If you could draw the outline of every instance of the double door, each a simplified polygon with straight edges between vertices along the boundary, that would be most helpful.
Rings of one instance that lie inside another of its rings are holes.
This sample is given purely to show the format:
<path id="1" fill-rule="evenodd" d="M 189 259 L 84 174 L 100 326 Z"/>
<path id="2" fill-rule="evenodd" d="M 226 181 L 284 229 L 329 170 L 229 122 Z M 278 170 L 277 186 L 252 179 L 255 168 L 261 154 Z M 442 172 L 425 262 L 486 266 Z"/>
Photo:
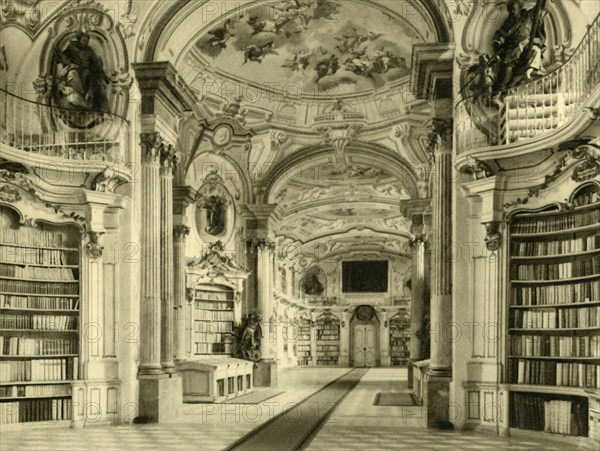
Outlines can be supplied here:
<path id="1" fill-rule="evenodd" d="M 376 366 L 377 356 L 377 337 L 375 325 L 370 324 L 368 325 L 355 325 L 354 330 L 354 366 L 359 367 L 372 367 Z"/>

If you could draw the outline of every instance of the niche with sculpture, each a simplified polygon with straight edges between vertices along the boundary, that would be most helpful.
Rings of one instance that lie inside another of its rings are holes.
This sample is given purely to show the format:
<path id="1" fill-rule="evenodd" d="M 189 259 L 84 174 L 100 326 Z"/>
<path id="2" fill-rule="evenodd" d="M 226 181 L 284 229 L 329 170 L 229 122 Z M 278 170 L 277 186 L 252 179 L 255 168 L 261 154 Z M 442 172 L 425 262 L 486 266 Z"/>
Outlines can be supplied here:
<path id="1" fill-rule="evenodd" d="M 208 240 L 221 239 L 225 237 L 229 231 L 230 215 L 232 211 L 233 201 L 226 188 L 217 180 L 209 181 L 199 189 L 196 199 L 197 211 L 196 217 L 197 229 L 201 238 Z"/>
<path id="2" fill-rule="evenodd" d="M 35 82 L 39 102 L 55 107 L 49 116 L 44 118 L 52 129 L 61 128 L 60 123 L 75 128 L 91 128 L 103 122 L 107 113 L 122 117 L 126 116 L 129 98 L 129 92 L 133 79 L 129 71 L 129 63 L 124 39 L 120 25 L 114 22 L 109 10 L 97 3 L 91 3 L 87 5 L 75 5 L 58 14 L 49 30 L 49 38 L 44 45 L 40 62 L 40 74 Z"/>
<path id="3" fill-rule="evenodd" d="M 323 271 L 320 267 L 315 266 L 307 270 L 303 278 L 301 283 L 302 291 L 307 297 L 314 297 L 321 298 L 325 293 L 327 284 L 326 277 Z"/>

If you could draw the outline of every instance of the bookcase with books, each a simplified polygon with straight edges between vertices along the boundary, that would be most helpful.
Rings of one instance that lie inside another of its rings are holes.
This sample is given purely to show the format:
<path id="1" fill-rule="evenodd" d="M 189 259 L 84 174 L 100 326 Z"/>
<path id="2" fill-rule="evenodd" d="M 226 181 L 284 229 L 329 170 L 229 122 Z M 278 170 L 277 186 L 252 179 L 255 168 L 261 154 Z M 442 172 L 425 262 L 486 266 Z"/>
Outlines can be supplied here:
<path id="1" fill-rule="evenodd" d="M 71 381 L 79 379 L 79 245 L 77 232 L 71 231 L 68 226 L 62 227 L 41 225 L 35 228 L 19 225 L 11 210 L 0 207 L 0 424 L 48 421 L 70 420 L 72 416 L 72 392 Z"/>
<path id="2" fill-rule="evenodd" d="M 234 289 L 219 285 L 197 285 L 194 291 L 194 354 L 199 355 L 217 355 L 232 356 L 234 352 Z"/>
<path id="3" fill-rule="evenodd" d="M 312 364 L 311 337 L 311 321 L 308 319 L 300 319 L 298 323 L 298 330 L 296 336 L 296 353 L 298 361 L 298 365 L 305 366 Z"/>
<path id="4" fill-rule="evenodd" d="M 406 312 L 403 308 L 398 314 L 391 318 L 389 323 L 390 355 L 390 362 L 391 366 L 403 366 L 407 365 L 410 354 L 409 346 L 410 338 L 410 320 Z"/>
<path id="5" fill-rule="evenodd" d="M 324 316 L 316 320 L 316 365 L 321 366 L 337 366 L 338 364 L 340 353 L 340 321 L 336 318 L 332 316 Z"/>
<path id="6" fill-rule="evenodd" d="M 590 436 L 590 404 L 596 403 L 600 395 L 600 187 L 593 182 L 581 186 L 575 191 L 566 207 L 553 206 L 536 212 L 524 212 L 513 215 L 510 224 L 510 284 L 508 314 L 507 365 L 507 379 L 509 392 L 509 423 L 511 427 L 575 436 Z"/>

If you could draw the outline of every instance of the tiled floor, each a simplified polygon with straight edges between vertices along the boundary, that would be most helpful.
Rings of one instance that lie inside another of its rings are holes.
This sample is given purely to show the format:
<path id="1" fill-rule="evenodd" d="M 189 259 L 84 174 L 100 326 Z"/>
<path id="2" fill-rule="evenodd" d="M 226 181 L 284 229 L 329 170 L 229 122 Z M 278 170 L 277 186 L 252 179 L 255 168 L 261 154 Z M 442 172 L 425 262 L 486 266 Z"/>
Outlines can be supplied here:
<path id="1" fill-rule="evenodd" d="M 176 423 L 155 425 L 135 425 L 70 429 L 67 424 L 51 426 L 26 425 L 6 427 L 0 431 L 0 451 L 35 450 L 140 450 L 144 449 L 171 450 L 181 449 L 206 450 L 219 450 L 226 447 L 273 416 L 287 410 L 291 427 L 304 415 L 314 415 L 320 406 L 311 406 L 308 412 L 300 412 L 296 405 L 326 384 L 348 371 L 344 369 L 302 369 L 283 371 L 280 375 L 280 387 L 285 392 L 258 405 L 184 405 L 184 417 Z M 431 431 L 420 427 L 420 407 L 381 407 L 372 405 L 377 392 L 402 391 L 405 387 L 406 371 L 395 369 L 371 369 L 338 406 L 309 446 L 309 450 L 397 450 L 401 449 L 424 450 L 478 450 L 482 449 L 521 450 L 572 450 L 578 447 L 572 442 L 528 435 L 508 438 L 478 433 Z M 276 441 L 271 449 L 278 450 Z"/>
<path id="2" fill-rule="evenodd" d="M 422 408 L 418 406 L 414 407 L 385 407 L 372 405 L 378 392 L 394 392 L 407 391 L 407 373 L 405 369 L 391 369 L 379 368 L 370 370 L 361 381 L 338 406 L 334 415 L 328 420 L 308 447 L 309 451 L 357 450 L 364 449 L 371 451 L 378 450 L 499 450 L 573 450 L 578 448 L 572 442 L 553 440 L 546 437 L 532 437 L 526 433 L 524 437 L 500 437 L 496 435 L 470 432 L 436 431 L 421 427 Z"/>

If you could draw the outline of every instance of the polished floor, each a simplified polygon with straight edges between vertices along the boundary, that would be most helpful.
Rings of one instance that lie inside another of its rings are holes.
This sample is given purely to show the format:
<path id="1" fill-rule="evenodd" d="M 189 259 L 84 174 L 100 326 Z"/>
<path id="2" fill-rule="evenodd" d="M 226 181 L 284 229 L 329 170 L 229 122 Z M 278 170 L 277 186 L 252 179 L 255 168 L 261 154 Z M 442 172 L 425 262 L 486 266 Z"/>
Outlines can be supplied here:
<path id="1" fill-rule="evenodd" d="M 33 450 L 144 450 L 148 449 L 171 450 L 183 449 L 206 450 L 224 450 L 262 424 L 282 413 L 292 429 L 305 418 L 316 418 L 326 406 L 320 405 L 316 395 L 313 402 L 302 402 L 326 385 L 347 373 L 348 369 L 323 369 L 303 368 L 281 371 L 279 387 L 284 392 L 259 404 L 184 405 L 184 417 L 175 423 L 155 425 L 134 425 L 70 429 L 67 424 L 42 426 L 31 424 L 4 427 L 0 432 L 0 451 Z M 539 434 L 525 434 L 515 437 L 499 437 L 495 435 L 469 432 L 434 431 L 421 428 L 421 411 L 419 407 L 388 407 L 374 406 L 373 401 L 378 392 L 406 391 L 406 369 L 369 369 L 353 389 L 335 407 L 308 445 L 308 450 L 398 450 L 402 449 L 423 450 L 539 450 L 577 450 L 575 442 Z M 275 436 L 272 445 L 262 450 L 280 450 Z"/>

